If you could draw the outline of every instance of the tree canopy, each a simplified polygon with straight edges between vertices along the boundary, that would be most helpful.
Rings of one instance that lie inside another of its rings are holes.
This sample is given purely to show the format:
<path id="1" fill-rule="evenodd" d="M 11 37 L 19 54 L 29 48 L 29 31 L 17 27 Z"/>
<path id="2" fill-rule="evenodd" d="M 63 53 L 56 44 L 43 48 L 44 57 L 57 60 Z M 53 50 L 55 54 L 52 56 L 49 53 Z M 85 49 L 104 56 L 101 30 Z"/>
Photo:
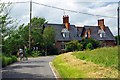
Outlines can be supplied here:
<path id="1" fill-rule="evenodd" d="M 31 39 L 31 51 L 38 50 L 44 55 L 45 53 L 49 54 L 52 52 L 50 52 L 53 47 L 54 47 L 55 37 L 55 32 L 53 27 L 51 26 L 47 26 L 49 27 L 43 28 L 43 25 L 48 22 L 45 20 L 47 19 L 39 17 L 35 17 L 31 19 L 31 37 L 30 35 Z M 11 53 L 9 54 L 13 53 L 13 54 L 17 52 L 19 48 L 23 48 L 23 50 L 25 45 L 28 49 L 29 44 L 28 46 L 29 42 L 29 23 L 26 25 L 23 24 L 21 25 L 15 30 L 14 29 L 14 33 L 12 33 L 9 37 L 5 39 L 5 45 L 4 43 L 5 47 L 4 46 L 3 50 L 5 53 Z"/>

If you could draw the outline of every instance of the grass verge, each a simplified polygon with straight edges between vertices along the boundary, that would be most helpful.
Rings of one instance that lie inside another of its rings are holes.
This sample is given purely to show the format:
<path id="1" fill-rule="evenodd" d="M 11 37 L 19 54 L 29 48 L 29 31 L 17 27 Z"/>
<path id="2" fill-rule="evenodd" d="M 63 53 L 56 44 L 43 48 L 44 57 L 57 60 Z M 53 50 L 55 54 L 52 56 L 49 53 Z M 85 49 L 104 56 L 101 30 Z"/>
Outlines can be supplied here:
<path id="1" fill-rule="evenodd" d="M 52 63 L 53 65 L 57 70 L 60 76 L 65 79 L 70 78 L 80 78 L 78 77 L 84 78 L 85 77 L 84 72 L 80 70 L 73 66 L 70 66 L 72 65 L 67 62 L 67 59 L 64 58 L 66 57 L 62 57 L 65 55 L 60 55 L 58 56 L 54 59 Z M 81 72 L 81 73 L 80 74 L 80 72 Z"/>
<path id="2" fill-rule="evenodd" d="M 94 50 L 88 51 L 81 51 L 72 53 L 72 55 L 76 56 L 76 58 L 83 60 L 94 62 L 94 63 L 99 65 L 102 66 L 109 67 L 113 67 L 117 69 L 118 69 L 118 47 L 105 47 L 103 48 L 99 48 Z"/>
<path id="3" fill-rule="evenodd" d="M 108 60 L 105 60 L 105 63 L 103 60 L 103 64 L 102 61 L 101 63 L 99 63 L 103 65 L 94 64 L 96 63 L 92 62 L 92 60 L 90 60 L 90 58 L 86 57 L 87 54 L 89 55 L 89 54 L 93 55 L 92 54 L 95 56 L 94 54 L 99 57 L 100 53 L 99 54 L 98 56 L 97 53 L 87 53 L 86 52 L 86 51 L 84 51 L 82 53 L 78 52 L 71 52 L 63 54 L 60 55 L 55 58 L 52 62 L 53 65 L 58 72 L 61 77 L 65 79 L 74 78 L 117 78 L 118 76 L 118 71 L 117 69 L 112 67 L 113 65 L 115 66 L 117 65 L 117 61 L 112 59 L 110 61 Z M 108 59 L 110 58 L 118 59 L 116 58 L 117 54 L 118 53 L 114 53 L 113 52 L 115 52 L 116 48 L 117 47 L 113 48 L 107 48 L 112 51 L 108 52 L 110 53 L 110 54 L 110 55 L 107 54 L 106 55 L 102 52 L 105 52 L 106 50 L 106 48 L 100 49 L 99 49 L 102 53 L 101 55 L 103 54 L 104 56 L 105 57 L 101 56 L 100 59 L 102 60 L 104 58 Z M 77 55 L 78 57 L 82 55 L 79 54 L 86 54 L 85 57 L 87 58 L 81 60 L 80 58 L 76 58 Z M 88 51 L 87 52 L 94 52 L 95 50 L 92 51 Z M 96 49 L 96 50 L 98 53 L 98 49 Z M 112 54 L 112 52 L 114 55 L 114 56 L 112 55 L 111 54 Z M 94 57 L 91 56 L 91 58 L 94 58 Z M 111 57 L 109 56 L 111 55 L 111 56 L 113 56 Z M 108 64 L 107 61 L 109 61 Z M 109 57 L 107 57 L 108 55 Z M 104 51 L 101 51 L 102 50 Z"/>

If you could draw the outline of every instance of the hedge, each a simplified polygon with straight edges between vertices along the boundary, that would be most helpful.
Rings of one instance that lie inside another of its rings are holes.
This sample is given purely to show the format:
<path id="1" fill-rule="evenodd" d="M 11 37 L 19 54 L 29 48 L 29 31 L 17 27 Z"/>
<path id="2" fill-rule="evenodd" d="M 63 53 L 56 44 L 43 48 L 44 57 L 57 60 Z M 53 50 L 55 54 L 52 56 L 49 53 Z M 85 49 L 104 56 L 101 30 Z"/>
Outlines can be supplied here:
<path id="1" fill-rule="evenodd" d="M 17 57 L 12 55 L 13 56 L 7 56 L 2 54 L 2 57 L 0 54 L 1 57 L 0 58 L 2 58 L 2 67 L 4 67 L 17 61 Z"/>

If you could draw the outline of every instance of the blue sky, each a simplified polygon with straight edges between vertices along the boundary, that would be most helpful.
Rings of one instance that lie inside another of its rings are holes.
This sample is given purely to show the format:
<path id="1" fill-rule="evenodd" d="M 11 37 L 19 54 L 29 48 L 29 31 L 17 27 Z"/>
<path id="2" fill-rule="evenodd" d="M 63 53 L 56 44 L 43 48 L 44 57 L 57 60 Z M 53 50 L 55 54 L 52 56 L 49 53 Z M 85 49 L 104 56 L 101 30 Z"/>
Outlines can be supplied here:
<path id="1" fill-rule="evenodd" d="M 73 10 L 81 12 L 89 13 L 91 14 L 102 15 L 106 16 L 117 17 L 117 11 L 118 3 L 116 3 L 120 0 L 99 0 L 68 0 L 50 0 L 32 0 L 32 1 L 45 4 L 52 6 L 53 6 L 66 9 Z M 65 14 L 70 16 L 70 24 L 73 24 L 77 26 L 92 25 L 97 25 L 97 20 L 100 19 L 105 19 L 105 25 L 109 27 L 113 34 L 116 35 L 117 33 L 117 18 L 110 18 L 104 17 L 92 16 L 84 14 L 73 13 L 71 12 L 65 11 Z M 33 17 L 42 17 L 46 18 L 46 20 L 50 23 L 57 23 L 61 24 L 62 22 L 62 16 L 64 15 L 64 11 L 51 8 L 50 8 L 43 6 L 35 4 L 33 4 L 32 18 Z M 21 4 L 15 4 L 11 5 L 12 7 L 11 11 L 10 16 L 19 21 L 19 24 L 26 23 L 30 22 L 29 21 L 29 3 L 25 3 Z M 30 0 L 0 0 L 3 2 L 15 2 L 30 1 Z"/>

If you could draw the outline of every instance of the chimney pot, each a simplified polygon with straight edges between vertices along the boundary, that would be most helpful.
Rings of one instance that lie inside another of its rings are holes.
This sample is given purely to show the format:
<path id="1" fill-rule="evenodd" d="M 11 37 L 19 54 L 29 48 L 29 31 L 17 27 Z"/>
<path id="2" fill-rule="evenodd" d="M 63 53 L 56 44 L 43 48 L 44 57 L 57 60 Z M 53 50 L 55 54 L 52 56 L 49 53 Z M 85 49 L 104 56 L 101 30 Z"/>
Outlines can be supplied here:
<path id="1" fill-rule="evenodd" d="M 99 21 L 98 19 L 98 26 L 99 26 L 101 30 L 105 30 L 104 19 L 100 19 Z"/>
<path id="2" fill-rule="evenodd" d="M 64 15 L 63 18 L 63 23 L 69 31 L 70 28 L 69 17 L 68 15 Z"/>

